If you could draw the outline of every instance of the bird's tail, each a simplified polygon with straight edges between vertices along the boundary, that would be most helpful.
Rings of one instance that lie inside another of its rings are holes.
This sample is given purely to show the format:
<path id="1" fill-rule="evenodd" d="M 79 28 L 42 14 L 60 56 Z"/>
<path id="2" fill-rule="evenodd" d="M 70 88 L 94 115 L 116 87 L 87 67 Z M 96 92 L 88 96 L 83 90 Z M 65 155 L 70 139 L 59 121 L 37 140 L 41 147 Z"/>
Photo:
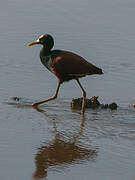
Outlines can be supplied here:
<path id="1" fill-rule="evenodd" d="M 95 65 L 91 65 L 91 69 L 90 67 L 89 72 L 90 75 L 95 74 L 100 74 L 98 75 L 104 74 L 101 68 L 96 67 Z"/>
<path id="2" fill-rule="evenodd" d="M 98 68 L 97 74 L 104 74 L 102 70 L 103 69 Z"/>

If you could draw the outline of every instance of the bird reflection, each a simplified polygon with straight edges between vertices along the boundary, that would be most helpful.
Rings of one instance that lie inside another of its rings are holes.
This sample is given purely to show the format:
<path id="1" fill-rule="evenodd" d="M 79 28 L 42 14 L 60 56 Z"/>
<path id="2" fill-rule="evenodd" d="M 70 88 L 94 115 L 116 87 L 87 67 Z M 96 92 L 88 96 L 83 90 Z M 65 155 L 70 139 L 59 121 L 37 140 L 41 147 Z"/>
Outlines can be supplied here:
<path id="1" fill-rule="evenodd" d="M 82 134 L 85 121 L 83 117 L 82 120 L 79 131 L 75 136 L 73 140 L 66 141 L 62 136 L 57 130 L 56 124 L 54 118 L 53 121 L 53 127 L 55 131 L 55 133 L 54 140 L 47 145 L 43 145 L 39 148 L 37 153 L 35 156 L 35 164 L 36 168 L 34 173 L 33 174 L 33 178 L 36 179 L 41 178 L 45 178 L 47 175 L 47 169 L 50 167 L 57 166 L 55 165 L 60 165 L 63 167 L 65 164 L 68 165 L 72 163 L 76 163 L 85 160 L 94 160 L 97 155 L 97 151 L 92 149 L 87 149 L 83 147 L 80 147 L 77 143 L 80 135 Z M 38 112 L 44 112 L 39 109 L 38 110 L 37 108 Z"/>

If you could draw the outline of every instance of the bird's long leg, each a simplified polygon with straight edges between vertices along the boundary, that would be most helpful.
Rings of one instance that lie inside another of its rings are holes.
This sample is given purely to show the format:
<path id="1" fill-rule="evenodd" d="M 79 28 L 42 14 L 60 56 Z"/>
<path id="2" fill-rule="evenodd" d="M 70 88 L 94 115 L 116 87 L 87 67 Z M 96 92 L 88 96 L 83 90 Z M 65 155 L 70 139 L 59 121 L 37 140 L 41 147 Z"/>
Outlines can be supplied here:
<path id="1" fill-rule="evenodd" d="M 80 89 L 81 87 L 83 99 L 82 104 L 82 112 L 80 113 L 84 114 L 85 110 L 85 106 L 86 98 L 86 93 L 81 84 L 78 78 L 77 80 L 76 78 L 77 84 L 78 82 Z"/>
<path id="2" fill-rule="evenodd" d="M 31 105 L 35 107 L 36 107 L 40 104 L 53 100 L 57 98 L 58 93 L 61 83 L 59 80 L 57 88 L 55 92 L 54 96 L 51 97 L 42 101 L 37 102 L 33 104 Z"/>

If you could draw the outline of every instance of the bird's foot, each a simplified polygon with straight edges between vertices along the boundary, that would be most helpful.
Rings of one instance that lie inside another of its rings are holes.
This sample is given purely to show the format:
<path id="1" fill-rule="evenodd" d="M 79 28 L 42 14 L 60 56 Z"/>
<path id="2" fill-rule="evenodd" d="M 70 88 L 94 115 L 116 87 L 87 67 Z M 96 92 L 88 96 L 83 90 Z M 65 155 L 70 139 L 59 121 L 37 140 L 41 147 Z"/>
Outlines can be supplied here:
<path id="1" fill-rule="evenodd" d="M 37 106 L 38 108 L 38 103 L 33 103 L 32 106 L 36 108 Z"/>
<path id="2" fill-rule="evenodd" d="M 43 110 L 38 107 L 39 104 L 38 103 L 34 103 L 33 105 L 32 103 L 32 107 L 39 112 L 42 112 L 43 114 L 44 110 Z"/>
<path id="3" fill-rule="evenodd" d="M 81 115 L 85 116 L 84 115 L 85 111 L 81 111 Z"/>

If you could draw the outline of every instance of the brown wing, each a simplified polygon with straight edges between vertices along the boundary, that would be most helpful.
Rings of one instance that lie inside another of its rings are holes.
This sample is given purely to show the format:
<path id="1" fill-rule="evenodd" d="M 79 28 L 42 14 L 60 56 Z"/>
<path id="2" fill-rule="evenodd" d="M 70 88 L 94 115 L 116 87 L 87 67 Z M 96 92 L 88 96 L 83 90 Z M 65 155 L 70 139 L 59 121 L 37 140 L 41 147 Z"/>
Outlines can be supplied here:
<path id="1" fill-rule="evenodd" d="M 55 75 L 62 81 L 67 81 L 69 80 L 78 78 L 83 77 L 87 75 L 98 74 L 102 74 L 102 70 L 99 68 L 88 62 L 83 58 L 71 52 L 65 51 L 61 51 L 61 53 L 53 60 L 52 65 L 53 72 L 55 72 Z"/>

